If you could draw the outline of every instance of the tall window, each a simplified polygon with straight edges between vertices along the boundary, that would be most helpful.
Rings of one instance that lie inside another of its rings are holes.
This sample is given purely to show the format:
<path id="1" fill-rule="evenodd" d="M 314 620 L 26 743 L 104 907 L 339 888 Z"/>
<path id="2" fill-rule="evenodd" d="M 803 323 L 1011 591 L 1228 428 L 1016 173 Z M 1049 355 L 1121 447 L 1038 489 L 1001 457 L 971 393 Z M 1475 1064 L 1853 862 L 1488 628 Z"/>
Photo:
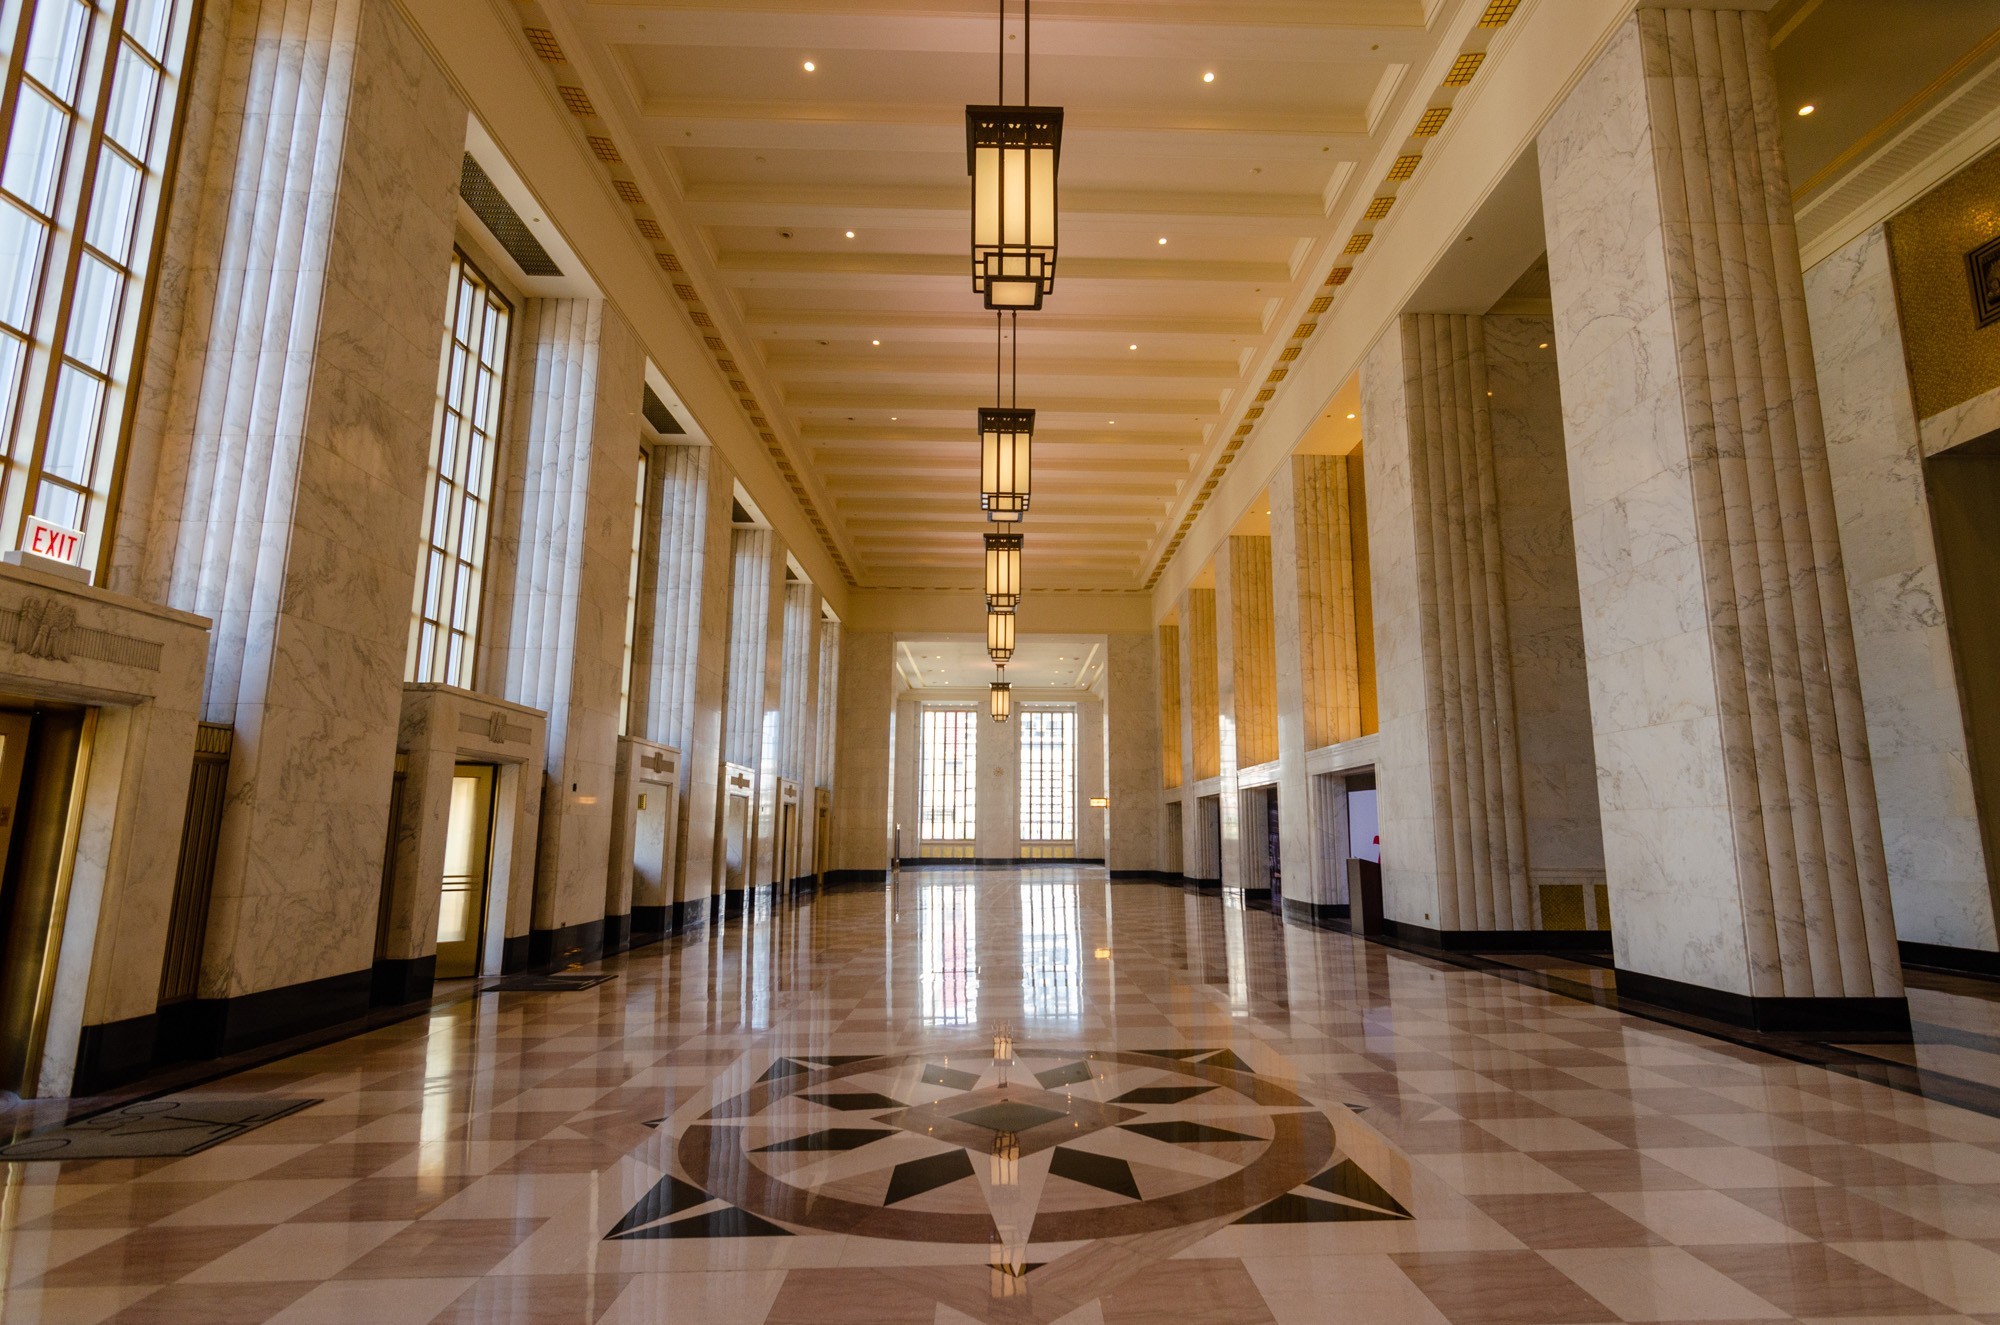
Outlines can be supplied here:
<path id="1" fill-rule="evenodd" d="M 650 461 L 650 451 L 642 446 L 639 450 L 636 487 L 631 534 L 620 703 L 619 732 L 631 736 L 631 698 L 639 600 L 641 557 Z"/>
<path id="2" fill-rule="evenodd" d="M 454 253 L 437 391 L 425 512 L 423 560 L 415 594 L 408 669 L 409 680 L 470 686 L 472 678 L 511 312 L 509 304 L 461 253 Z"/>
<path id="3" fill-rule="evenodd" d="M 1023 844 L 1048 843 L 1073 844 L 1075 838 L 1077 754 L 1076 750 L 1077 714 L 1074 706 L 1029 707 L 1024 707 L 1019 716 L 1020 744 L 1020 837 Z"/>
<path id="4" fill-rule="evenodd" d="M 0 32 L 10 51 L 0 117 L 5 143 L 0 172 L 0 510 L 6 546 L 20 545 L 29 515 L 81 534 L 80 564 L 94 566 L 103 545 L 155 237 L 188 31 L 189 0 L 10 0 L 0 4 Z"/>
<path id="5" fill-rule="evenodd" d="M 919 775 L 920 787 L 920 841 L 928 843 L 972 843 L 976 825 L 975 786 L 976 737 L 979 712 L 970 706 L 924 705 L 921 710 Z"/>

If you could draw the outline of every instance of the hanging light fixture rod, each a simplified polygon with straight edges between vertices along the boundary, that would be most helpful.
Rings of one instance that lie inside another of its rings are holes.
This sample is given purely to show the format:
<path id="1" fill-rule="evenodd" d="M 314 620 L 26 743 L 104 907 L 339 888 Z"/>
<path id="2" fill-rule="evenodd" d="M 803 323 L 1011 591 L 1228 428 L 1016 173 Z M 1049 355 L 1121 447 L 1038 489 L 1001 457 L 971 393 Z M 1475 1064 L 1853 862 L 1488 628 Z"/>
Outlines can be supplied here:
<path id="1" fill-rule="evenodd" d="M 1023 3 L 1022 105 L 1006 104 L 1006 0 L 1000 0 L 998 75 L 995 104 L 967 106 L 968 172 L 973 181 L 972 254 L 974 288 L 990 309 L 1038 309 L 1053 286 L 1057 244 L 1057 188 L 1063 112 L 1059 107 L 1035 107 L 1031 97 L 1031 0 Z"/>

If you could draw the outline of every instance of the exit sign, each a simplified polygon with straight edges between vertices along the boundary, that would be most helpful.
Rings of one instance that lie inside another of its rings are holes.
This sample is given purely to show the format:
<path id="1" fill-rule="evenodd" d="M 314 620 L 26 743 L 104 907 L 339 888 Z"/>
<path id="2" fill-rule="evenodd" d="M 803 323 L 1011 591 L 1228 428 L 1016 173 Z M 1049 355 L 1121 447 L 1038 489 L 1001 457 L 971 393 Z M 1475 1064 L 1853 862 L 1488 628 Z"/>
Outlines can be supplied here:
<path id="1" fill-rule="evenodd" d="M 72 530 L 31 515 L 28 519 L 21 548 L 27 552 L 74 566 L 80 566 L 82 558 L 82 533 Z"/>

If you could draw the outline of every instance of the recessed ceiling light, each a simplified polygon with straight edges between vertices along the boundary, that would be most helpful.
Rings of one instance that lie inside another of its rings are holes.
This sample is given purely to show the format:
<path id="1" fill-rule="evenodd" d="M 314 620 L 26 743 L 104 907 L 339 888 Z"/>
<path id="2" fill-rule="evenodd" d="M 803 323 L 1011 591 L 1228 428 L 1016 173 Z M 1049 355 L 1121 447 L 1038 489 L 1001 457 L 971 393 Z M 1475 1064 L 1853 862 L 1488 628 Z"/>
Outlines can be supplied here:
<path id="1" fill-rule="evenodd" d="M 1356 419 L 1357 417 L 1356 413 L 1349 412 L 1346 416 L 1347 419 L 1352 420 Z"/>
<path id="2" fill-rule="evenodd" d="M 1158 239 L 1158 245 L 1166 245 L 1168 241 L 1167 237 L 1163 236 Z"/>
<path id="3" fill-rule="evenodd" d="M 845 237 L 850 240 L 856 239 L 855 231 L 849 230 L 845 232 Z"/>
<path id="4" fill-rule="evenodd" d="M 809 59 L 804 62 L 803 67 L 806 72 L 810 73 L 816 71 L 816 63 Z"/>
<path id="5" fill-rule="evenodd" d="M 872 345 L 879 347 L 881 343 L 879 339 L 875 339 L 871 341 Z"/>
<path id="6" fill-rule="evenodd" d="M 1135 343 L 1128 346 L 1128 350 L 1133 351 L 1137 351 L 1139 346 Z"/>
<path id="7" fill-rule="evenodd" d="M 1809 116 L 1815 112 L 1816 106 L 1810 103 L 1801 106 L 1798 110 L 1797 114 L 1802 117 Z"/>
<path id="8" fill-rule="evenodd" d="M 1538 345 L 1538 348 L 1543 349 L 1549 348 L 1549 343 L 1543 342 Z"/>
<path id="9" fill-rule="evenodd" d="M 1212 84 L 1215 80 L 1214 72 L 1205 72 L 1203 76 L 1203 82 Z"/>

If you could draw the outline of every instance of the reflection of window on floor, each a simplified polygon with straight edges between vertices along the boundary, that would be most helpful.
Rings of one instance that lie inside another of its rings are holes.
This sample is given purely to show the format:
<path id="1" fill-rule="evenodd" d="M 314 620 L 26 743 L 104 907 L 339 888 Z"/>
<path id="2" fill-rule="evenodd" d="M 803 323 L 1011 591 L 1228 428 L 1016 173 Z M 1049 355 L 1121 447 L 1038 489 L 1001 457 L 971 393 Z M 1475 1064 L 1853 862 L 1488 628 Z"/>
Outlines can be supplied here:
<path id="1" fill-rule="evenodd" d="M 1075 856 L 1077 711 L 1073 705 L 1054 706 L 1024 706 L 1019 715 L 1020 749 L 1020 853 L 1023 858 L 1066 858 Z"/>
<path id="2" fill-rule="evenodd" d="M 919 1013 L 922 1024 L 960 1026 L 975 1024 L 978 1014 L 978 975 L 976 933 L 976 888 L 970 884 L 926 885 L 919 892 Z"/>
<path id="3" fill-rule="evenodd" d="M 1021 949 L 1023 1016 L 1028 1019 L 1077 1019 L 1080 1015 L 1080 976 L 1081 954 L 1078 890 L 1074 883 L 1024 884 L 1021 889 Z"/>
<path id="4" fill-rule="evenodd" d="M 919 796 L 920 810 L 919 856 L 937 858 L 969 858 L 973 857 L 976 820 L 975 787 L 978 710 L 970 706 L 925 705 L 920 710 Z"/>

